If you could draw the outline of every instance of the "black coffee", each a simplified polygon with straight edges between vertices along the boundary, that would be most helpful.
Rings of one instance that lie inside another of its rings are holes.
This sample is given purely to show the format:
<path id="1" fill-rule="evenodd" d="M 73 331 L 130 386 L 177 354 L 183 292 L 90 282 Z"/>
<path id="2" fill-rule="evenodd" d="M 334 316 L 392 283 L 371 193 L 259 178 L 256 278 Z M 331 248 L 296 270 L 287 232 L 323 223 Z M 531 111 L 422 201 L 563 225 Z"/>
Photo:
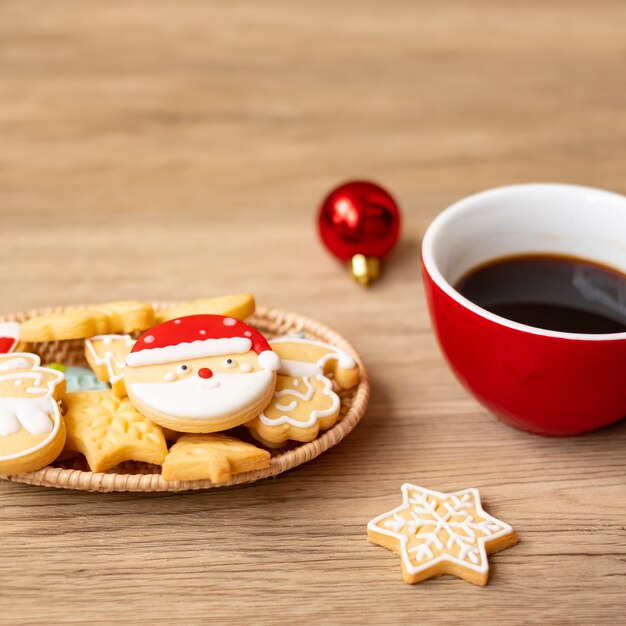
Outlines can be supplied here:
<path id="1" fill-rule="evenodd" d="M 462 277 L 455 286 L 461 294 L 484 309 L 513 321 L 539 328 L 565 332 L 600 334 L 626 332 L 626 275 L 618 271 L 596 263 L 573 257 L 545 255 L 525 255 L 497 259 L 475 268 Z"/>

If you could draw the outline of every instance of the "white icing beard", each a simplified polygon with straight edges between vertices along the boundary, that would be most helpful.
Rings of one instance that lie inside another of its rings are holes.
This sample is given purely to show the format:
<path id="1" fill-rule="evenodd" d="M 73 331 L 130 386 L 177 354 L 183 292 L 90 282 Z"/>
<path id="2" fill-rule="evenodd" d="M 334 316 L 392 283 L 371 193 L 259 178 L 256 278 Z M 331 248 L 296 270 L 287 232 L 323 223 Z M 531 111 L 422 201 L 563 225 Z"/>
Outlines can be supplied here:
<path id="1" fill-rule="evenodd" d="M 17 433 L 23 428 L 33 435 L 47 433 L 53 431 L 53 423 L 48 415 L 55 410 L 51 398 L 0 397 L 0 437 L 6 437 Z"/>
<path id="2" fill-rule="evenodd" d="M 131 384 L 131 392 L 139 401 L 159 413 L 175 417 L 194 419 L 213 419 L 220 420 L 227 416 L 237 414 L 261 400 L 271 387 L 273 380 L 273 371 L 261 371 L 243 374 L 215 372 L 210 379 L 203 379 L 195 375 L 174 382 L 135 383 Z"/>

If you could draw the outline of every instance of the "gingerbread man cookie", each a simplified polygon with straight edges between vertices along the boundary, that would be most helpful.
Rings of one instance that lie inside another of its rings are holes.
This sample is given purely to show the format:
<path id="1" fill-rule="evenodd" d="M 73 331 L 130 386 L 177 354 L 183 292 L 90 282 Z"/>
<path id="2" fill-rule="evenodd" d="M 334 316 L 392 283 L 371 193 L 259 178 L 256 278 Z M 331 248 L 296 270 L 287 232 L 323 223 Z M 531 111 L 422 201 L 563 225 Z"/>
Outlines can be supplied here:
<path id="1" fill-rule="evenodd" d="M 0 473 L 19 473 L 39 469 L 51 463 L 61 453 L 66 437 L 64 424 L 57 401 L 63 398 L 65 391 L 65 382 L 63 374 L 53 369 L 40 367 L 40 359 L 36 354 L 22 353 L 15 353 L 7 355 L 0 355 Z"/>
<path id="2" fill-rule="evenodd" d="M 242 424 L 261 412 L 270 401 L 276 384 L 276 371 L 280 366 L 280 360 L 261 333 L 235 318 L 216 315 L 195 315 L 167 321 L 145 332 L 137 341 L 127 358 L 125 373 L 126 389 L 132 402 L 139 411 L 163 427 L 182 432 L 216 432 Z"/>
<path id="3" fill-rule="evenodd" d="M 288 440 L 307 442 L 316 438 L 321 430 L 326 430 L 334 426 L 338 419 L 340 410 L 340 399 L 333 389 L 332 381 L 325 374 L 332 374 L 339 388 L 353 387 L 359 380 L 359 369 L 354 359 L 347 353 L 331 345 L 307 339 L 285 337 L 270 341 L 271 348 L 281 357 L 281 366 L 273 399 L 261 414 L 246 424 L 252 435 L 258 440 L 270 447 L 282 446 Z"/>
<path id="4" fill-rule="evenodd" d="M 368 541 L 387 548 L 401 555 L 402 574 L 405 582 L 412 584 L 443 574 L 452 574 L 478 585 L 485 585 L 488 579 L 489 569 L 487 555 L 517 544 L 517 536 L 510 526 L 486 513 L 482 507 L 478 490 L 471 488 L 452 493 L 444 493 L 405 483 L 401 488 L 403 501 L 400 506 L 377 517 L 368 523 Z"/>

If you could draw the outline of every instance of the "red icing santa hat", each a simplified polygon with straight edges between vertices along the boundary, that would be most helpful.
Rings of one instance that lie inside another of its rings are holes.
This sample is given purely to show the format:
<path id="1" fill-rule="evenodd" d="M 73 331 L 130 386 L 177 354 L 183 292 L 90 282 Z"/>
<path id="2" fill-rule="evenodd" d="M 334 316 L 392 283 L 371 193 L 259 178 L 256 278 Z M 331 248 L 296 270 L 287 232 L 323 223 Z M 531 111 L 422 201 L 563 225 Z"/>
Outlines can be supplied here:
<path id="1" fill-rule="evenodd" d="M 260 332 L 235 318 L 207 314 L 183 317 L 167 321 L 152 328 L 139 337 L 127 359 L 126 366 L 133 367 L 174 362 L 210 356 L 233 354 L 243 354 L 252 350 L 259 355 L 259 363 L 262 368 L 276 371 L 280 366 L 280 360 L 277 354 L 272 351 L 267 341 Z"/>

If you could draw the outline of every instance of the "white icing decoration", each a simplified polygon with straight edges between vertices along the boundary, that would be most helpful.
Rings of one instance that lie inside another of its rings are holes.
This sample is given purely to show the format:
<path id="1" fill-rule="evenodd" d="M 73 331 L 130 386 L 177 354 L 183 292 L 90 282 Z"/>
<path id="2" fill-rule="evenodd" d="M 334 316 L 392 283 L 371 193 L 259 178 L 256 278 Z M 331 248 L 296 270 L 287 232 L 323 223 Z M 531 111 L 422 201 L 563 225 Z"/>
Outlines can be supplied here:
<path id="1" fill-rule="evenodd" d="M 314 345 L 328 349 L 330 352 L 317 361 L 318 368 L 323 371 L 324 366 L 328 360 L 336 359 L 340 368 L 345 369 L 352 369 L 357 367 L 355 359 L 345 351 L 333 345 L 313 340 L 293 337 L 281 337 L 271 341 L 270 344 L 283 343 L 299 343 L 305 345 Z"/>
<path id="2" fill-rule="evenodd" d="M 47 393 L 47 390 L 42 388 L 39 386 L 32 386 L 33 387 L 28 387 L 24 390 L 28 393 L 33 394 L 43 394 Z M 37 384 L 37 381 L 35 381 L 35 385 Z"/>
<path id="3" fill-rule="evenodd" d="M 5 437 L 16 434 L 20 431 L 22 427 L 14 411 L 12 410 L 4 410 L 0 407 L 0 437 Z"/>
<path id="4" fill-rule="evenodd" d="M 226 326 L 234 326 L 237 324 L 237 320 L 231 317 L 226 317 L 225 319 L 224 317 L 223 324 Z"/>
<path id="5" fill-rule="evenodd" d="M 451 562 L 484 574 L 488 571 L 488 562 L 485 547 L 487 540 L 492 541 L 512 533 L 510 526 L 486 513 L 482 508 L 478 491 L 473 488 L 453 493 L 442 493 L 406 483 L 402 486 L 403 504 L 375 518 L 368 523 L 368 530 L 399 540 L 401 557 L 406 570 L 413 575 L 430 568 L 441 562 Z M 444 552 L 435 558 L 431 545 L 439 550 L 458 549 L 458 555 Z M 467 508 L 474 508 L 480 517 L 476 520 Z M 415 546 L 415 539 L 419 532 L 420 542 Z M 411 515 L 409 519 L 400 514 L 407 512 Z M 410 538 L 413 547 L 408 548 Z M 412 555 L 417 564 L 411 560 Z"/>
<path id="6" fill-rule="evenodd" d="M 247 329 L 244 333 L 245 338 L 246 337 L 250 337 L 252 336 L 252 332 L 248 330 Z"/>
<path id="7" fill-rule="evenodd" d="M 177 319 L 172 323 L 177 324 L 181 324 L 181 319 Z"/>
<path id="8" fill-rule="evenodd" d="M 164 375 L 164 380 L 170 382 L 176 380 L 176 376 L 173 372 L 169 372 Z"/>
<path id="9" fill-rule="evenodd" d="M 225 338 L 198 340 L 190 342 L 183 342 L 175 345 L 158 348 L 144 349 L 137 352 L 131 352 L 127 358 L 126 365 L 132 367 L 180 361 L 196 358 L 248 352 L 253 344 L 249 338 L 234 337 L 232 338 Z"/>
<path id="10" fill-rule="evenodd" d="M 277 353 L 270 350 L 265 350 L 258 355 L 258 362 L 261 367 L 266 370 L 275 371 L 280 369 L 281 361 Z"/>
<path id="11" fill-rule="evenodd" d="M 144 337 L 143 341 L 145 342 L 143 343 L 149 344 L 153 343 L 155 341 L 155 337 L 153 335 L 149 335 L 145 337 Z"/>
<path id="12" fill-rule="evenodd" d="M 296 427 L 304 428 L 312 426 L 316 424 L 320 418 L 327 417 L 335 413 L 340 405 L 340 400 L 336 393 L 332 390 L 332 383 L 328 378 L 320 374 L 314 378 L 323 382 L 324 387 L 322 393 L 331 398 L 332 402 L 329 408 L 322 410 L 312 410 L 307 421 L 301 421 L 283 414 L 277 418 L 270 418 L 263 411 L 259 417 L 261 422 L 269 426 L 281 425 L 286 423 Z M 309 381 L 309 377 L 303 377 L 303 381 L 306 387 L 306 391 L 302 392 L 291 389 L 285 389 L 274 393 L 274 397 L 277 398 L 287 395 L 294 396 L 304 401 L 308 401 L 312 399 L 315 393 L 316 389 Z M 277 403 L 274 406 L 280 411 L 292 411 L 296 406 L 288 409 L 284 406 L 291 406 L 293 402 L 288 405 L 281 405 Z"/>
<path id="13" fill-rule="evenodd" d="M 106 366 L 110 384 L 114 384 L 121 380 L 124 376 L 125 362 L 114 361 L 115 355 L 114 351 L 107 351 L 103 358 L 98 355 L 93 342 L 101 340 L 104 345 L 109 345 L 115 340 L 124 340 L 126 347 L 133 347 L 135 340 L 131 336 L 122 334 L 113 334 L 109 335 L 98 335 L 84 341 L 87 349 L 88 349 L 96 365 L 101 366 Z M 117 373 L 114 371 L 117 367 Z"/>
<path id="14" fill-rule="evenodd" d="M 34 385 L 36 386 L 40 386 L 42 381 L 42 378 L 40 377 L 34 381 Z"/>
<path id="15" fill-rule="evenodd" d="M 297 379 L 296 378 L 293 382 L 294 387 L 298 387 L 300 385 L 300 381 Z"/>
<path id="16" fill-rule="evenodd" d="M 195 376 L 169 383 L 133 383 L 129 389 L 131 397 L 162 414 L 182 418 L 220 421 L 226 417 L 236 414 L 259 402 L 273 385 L 274 377 L 271 371 L 263 370 L 244 375 L 216 372 L 210 380 L 219 386 L 210 389 L 202 384 L 210 382 Z"/>
<path id="17" fill-rule="evenodd" d="M 5 370 L 25 369 L 29 369 L 33 366 L 33 362 L 23 357 L 14 357 L 0 363 L 0 371 Z"/>
<path id="18" fill-rule="evenodd" d="M 19 380 L 15 380 L 14 385 L 14 386 L 18 387 L 22 386 L 23 382 L 21 379 L 17 379 Z"/>
<path id="19" fill-rule="evenodd" d="M 0 419 L 8 424 L 12 424 L 11 429 L 14 425 L 13 418 L 17 419 L 23 428 L 33 435 L 47 433 L 53 430 L 53 424 L 48 415 L 53 412 L 53 407 L 50 399 L 45 397 L 37 398 L 5 397 L 0 397 Z M 0 430 L 6 430 L 4 423 Z"/>
<path id="20" fill-rule="evenodd" d="M 314 377 L 322 373 L 322 371 L 319 366 L 315 363 L 300 361 L 281 359 L 281 366 L 279 370 L 279 374 L 286 375 L 298 378 L 310 377 Z"/>
<path id="21" fill-rule="evenodd" d="M 287 412 L 291 411 L 296 408 L 298 405 L 297 399 L 287 404 L 275 403 L 274 405 L 278 410 Z"/>
<path id="22" fill-rule="evenodd" d="M 239 368 L 241 372 L 246 373 L 250 372 L 252 370 L 252 366 L 248 363 L 242 363 L 240 367 Z"/>
<path id="23" fill-rule="evenodd" d="M 200 330 L 199 333 L 201 335 L 206 335 L 207 333 L 207 331 L 205 330 Z"/>

